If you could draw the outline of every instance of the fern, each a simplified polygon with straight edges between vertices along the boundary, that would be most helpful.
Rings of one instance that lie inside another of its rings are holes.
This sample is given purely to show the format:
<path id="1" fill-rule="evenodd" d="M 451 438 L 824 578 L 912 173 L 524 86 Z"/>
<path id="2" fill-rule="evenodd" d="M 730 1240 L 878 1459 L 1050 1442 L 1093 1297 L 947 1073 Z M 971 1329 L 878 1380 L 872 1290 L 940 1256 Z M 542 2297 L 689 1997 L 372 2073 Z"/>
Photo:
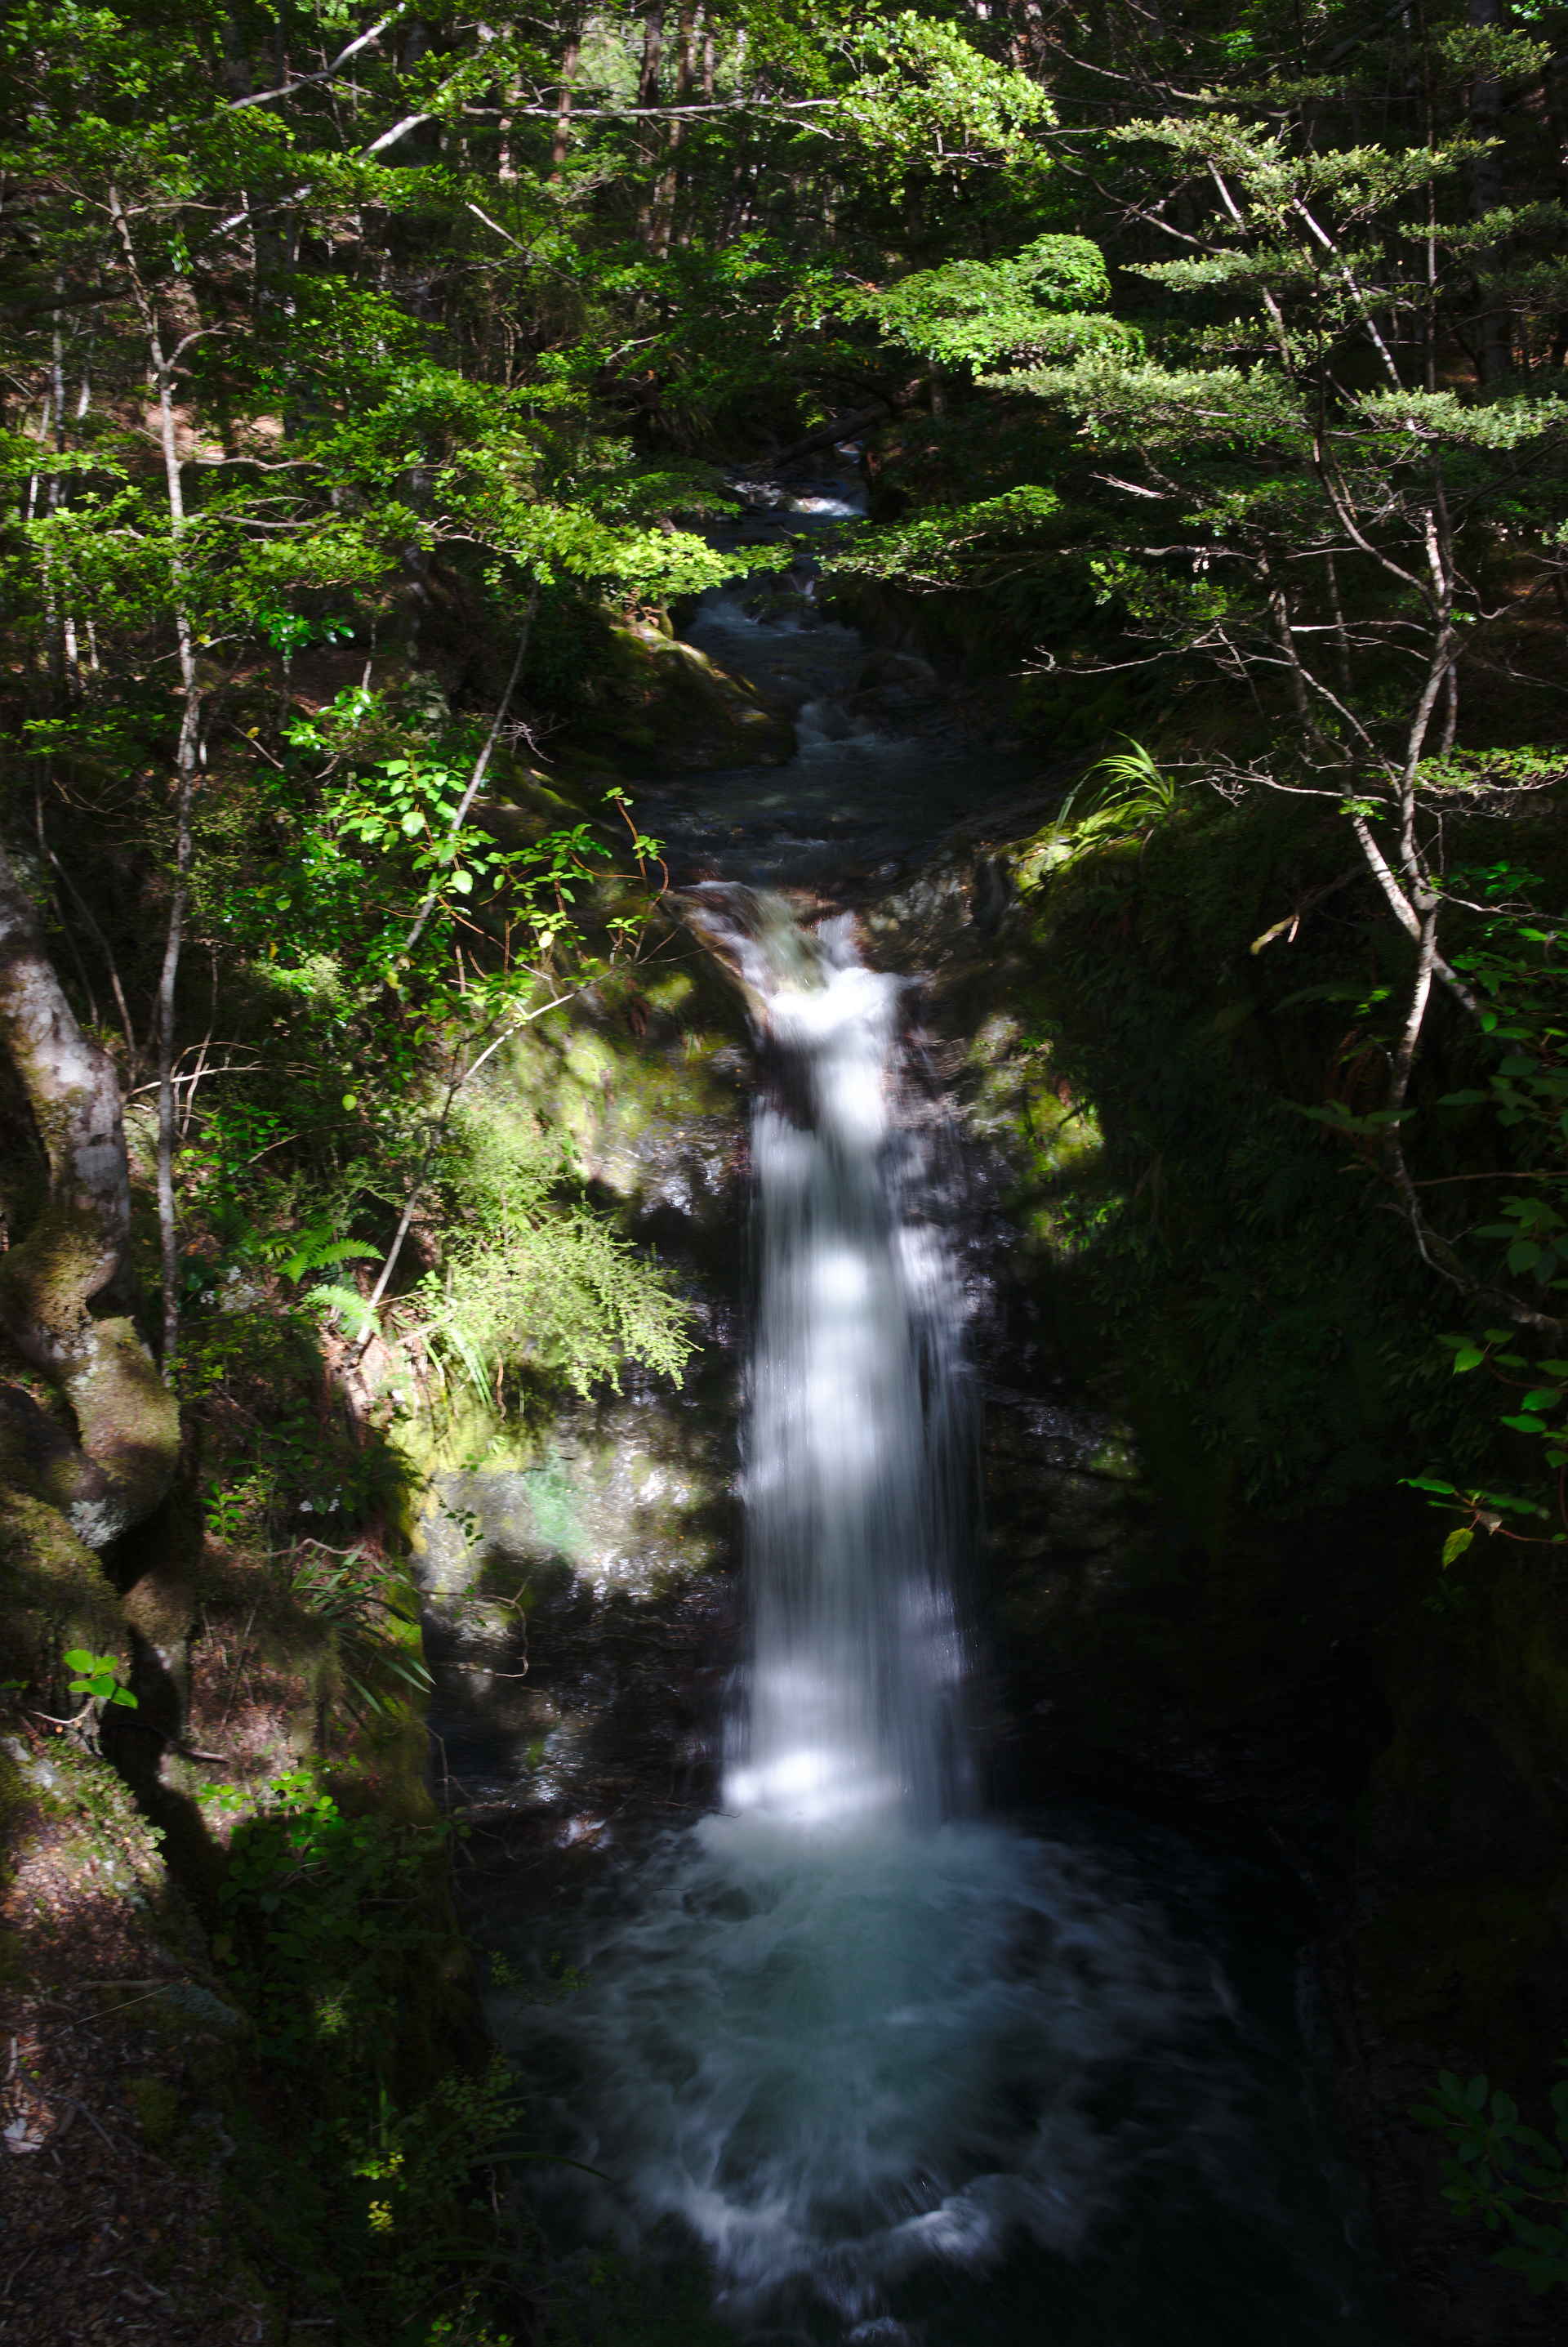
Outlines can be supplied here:
<path id="1" fill-rule="evenodd" d="M 374 1259 L 380 1251 L 365 1242 L 351 1238 L 337 1239 L 320 1225 L 300 1234 L 293 1252 L 282 1261 L 280 1267 L 286 1277 L 297 1283 L 313 1272 L 356 1259 Z"/>
<path id="2" fill-rule="evenodd" d="M 1147 748 L 1129 739 L 1127 750 L 1101 759 L 1091 772 L 1105 777 L 1106 786 L 1098 803 L 1104 809 L 1125 815 L 1130 821 L 1148 820 L 1169 815 L 1176 805 L 1178 787 L 1174 779 L 1164 774 Z"/>
<path id="3" fill-rule="evenodd" d="M 463 1370 L 482 1399 L 488 1399 L 491 1385 L 485 1375 L 484 1364 L 470 1341 L 459 1320 L 450 1314 L 443 1314 L 438 1325 L 440 1336 L 450 1345 Z"/>
<path id="4" fill-rule="evenodd" d="M 354 1290 L 340 1284 L 322 1282 L 311 1288 L 305 1300 L 311 1308 L 321 1311 L 336 1311 L 341 1317 L 351 1335 L 361 1335 L 376 1325 L 375 1316 L 370 1309 L 365 1299 Z"/>

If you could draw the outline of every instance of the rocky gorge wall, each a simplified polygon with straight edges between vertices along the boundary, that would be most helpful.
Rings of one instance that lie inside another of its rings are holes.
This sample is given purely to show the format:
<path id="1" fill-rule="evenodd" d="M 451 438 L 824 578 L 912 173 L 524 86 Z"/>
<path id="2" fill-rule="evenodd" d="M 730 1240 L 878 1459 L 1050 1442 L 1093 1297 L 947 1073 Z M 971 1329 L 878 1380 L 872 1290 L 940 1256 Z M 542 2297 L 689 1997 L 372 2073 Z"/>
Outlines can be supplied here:
<path id="1" fill-rule="evenodd" d="M 1539 2123 L 1568 2022 L 1568 1908 L 1563 1891 L 1568 1604 L 1549 1551 L 1494 1547 L 1457 1595 L 1436 1570 L 1442 1526 L 1396 1479 L 1422 1466 L 1444 1422 L 1408 1361 L 1451 1307 L 1400 1254 L 1399 1226 L 1362 1213 L 1333 1257 L 1308 1204 L 1322 1148 L 1298 1122 L 1264 1146 L 1297 1044 L 1259 1040 L 1268 1009 L 1244 1001 L 1246 947 L 1274 907 L 1267 866 L 1208 933 L 1194 863 L 1209 843 L 1169 847 L 1165 905 L 1152 904 L 1159 844 L 1104 857 L 1090 921 L 1041 888 L 1039 812 L 1023 804 L 962 828 L 860 913 L 874 954 L 926 976 L 922 1014 L 976 1173 L 970 1244 L 987 1287 L 987 1586 L 1010 1658 L 1010 1731 L 1029 1746 L 1029 1772 L 1075 1771 L 1196 1799 L 1284 1841 L 1316 1901 L 1315 1974 L 1332 2011 L 1339 2101 L 1417 2335 L 1435 2341 L 1556 2339 L 1561 2311 L 1487 2261 L 1488 2237 L 1442 2203 L 1438 2139 L 1409 2116 L 1444 2068 L 1511 2086 Z M 1295 1310 L 1289 1343 L 1308 1357 L 1282 1401 L 1334 1453 L 1273 1481 L 1257 1472 L 1258 1410 L 1279 1378 L 1267 1327 Z M 1223 1293 L 1231 1320 L 1255 1316 L 1224 1364 L 1199 1345 L 1183 1246 L 1154 1243 L 1161 1225 L 1184 1225 L 1210 1270 L 1239 1229 L 1252 1252 Z M 1113 964 L 1150 1008 L 1139 1038 L 1081 976 Z M 1298 893 L 1324 848 L 1296 831 L 1274 853 Z M 1105 1248 L 1106 1225 L 1129 1202 L 1142 1210 L 1143 1259 Z M 1161 921 L 1186 898 L 1179 979 L 1162 958 Z M 1328 1341 L 1315 1352 L 1292 1286 L 1321 1296 Z M 1309 1164 L 1274 1226 L 1267 1195 L 1298 1157 Z M 1183 1124 L 1196 1094 L 1212 1157 L 1196 1149 Z"/>

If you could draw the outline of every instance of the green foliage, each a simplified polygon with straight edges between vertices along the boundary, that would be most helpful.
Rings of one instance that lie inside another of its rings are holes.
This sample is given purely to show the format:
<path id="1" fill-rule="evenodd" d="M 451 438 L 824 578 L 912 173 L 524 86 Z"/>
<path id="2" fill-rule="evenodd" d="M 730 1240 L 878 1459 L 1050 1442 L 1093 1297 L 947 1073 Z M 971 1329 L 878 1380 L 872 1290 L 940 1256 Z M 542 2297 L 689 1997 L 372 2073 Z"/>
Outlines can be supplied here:
<path id="1" fill-rule="evenodd" d="M 1539 909 L 1543 879 L 1505 855 L 1479 866 L 1456 866 L 1450 877 L 1451 893 L 1472 914 L 1472 940 L 1454 958 L 1482 1002 L 1481 1030 L 1502 1055 L 1487 1067 L 1485 1086 L 1468 1086 L 1442 1093 L 1438 1108 L 1468 1112 L 1485 1108 L 1513 1147 L 1535 1162 L 1522 1169 L 1536 1185 L 1521 1195 L 1500 1170 L 1494 1187 L 1501 1219 L 1471 1225 L 1466 1240 L 1502 1245 L 1502 1281 L 1515 1291 L 1524 1285 L 1543 1325 L 1533 1328 L 1522 1315 L 1515 1324 L 1443 1337 L 1456 1376 L 1486 1368 L 1490 1386 L 1501 1386 L 1510 1406 L 1499 1413 L 1501 1425 L 1539 1450 L 1540 1465 L 1523 1492 L 1470 1490 L 1440 1479 L 1420 1479 L 1436 1504 L 1467 1511 L 1467 1522 L 1447 1535 L 1441 1558 L 1445 1569 L 1470 1544 L 1476 1528 L 1503 1532 L 1502 1513 L 1535 1520 L 1509 1535 L 1558 1545 L 1568 1539 L 1559 1478 L 1568 1460 L 1568 1363 L 1543 1346 L 1561 1349 L 1563 1307 L 1550 1299 L 1568 1294 L 1568 1008 L 1561 955 L 1562 917 Z M 1554 1514 L 1562 1528 L 1543 1529 Z"/>
<path id="2" fill-rule="evenodd" d="M 310 1614 L 333 1630 L 338 1665 L 352 1708 L 362 1714 L 391 1716 L 396 1700 L 414 1706 L 422 1704 L 433 1682 L 419 1651 L 419 1612 L 413 1599 L 382 1569 L 378 1570 L 361 1543 L 338 1560 L 314 1543 L 306 1542 L 296 1553 L 291 1592 Z"/>
<path id="3" fill-rule="evenodd" d="M 1521 2121 L 1516 2101 L 1479 2075 L 1465 2085 L 1453 2073 L 1442 2072 L 1433 2102 L 1412 2106 L 1411 2116 L 1445 2133 L 1456 2157 L 1443 2160 L 1444 2196 L 1461 2214 L 1481 2218 L 1492 2233 L 1506 2232 L 1509 2245 L 1493 2255 L 1492 2262 L 1521 2276 L 1537 2296 L 1568 2281 L 1568 2081 L 1555 2086 L 1549 2097 L 1555 2122 L 1552 2139 Z"/>
<path id="4" fill-rule="evenodd" d="M 864 75 L 844 94 L 839 110 L 842 120 L 864 144 L 868 171 L 901 187 L 911 165 L 938 155 L 950 169 L 1023 158 L 1027 129 L 1052 118 L 1051 104 L 1044 90 L 1024 74 L 985 57 L 957 27 L 908 10 L 867 30 L 866 47 L 883 67 Z"/>
<path id="5" fill-rule="evenodd" d="M 395 2052 L 395 2015 L 387 2000 L 387 1981 L 412 1952 L 439 1937 L 420 1910 L 452 1830 L 445 1821 L 419 1826 L 380 1815 L 347 1816 L 309 1769 L 296 1768 L 264 1787 L 258 1804 L 238 1788 L 219 1792 L 216 1807 L 238 1814 L 219 1898 L 226 1926 L 213 1940 L 213 1952 L 257 2023 L 264 2057 L 292 2068 L 330 2055 L 334 2066 L 389 2064 Z"/>
<path id="6" fill-rule="evenodd" d="M 1001 262 L 961 259 L 901 278 L 888 287 L 854 289 L 838 294 L 834 305 L 842 316 L 874 322 L 887 340 L 938 363 L 977 365 L 1004 358 L 1061 357 L 1084 348 L 1125 346 L 1136 341 L 1135 331 L 1103 312 L 1110 292 L 1103 252 L 1086 238 L 1048 233 Z"/>
<path id="7" fill-rule="evenodd" d="M 1150 752 L 1134 741 L 1125 752 L 1107 754 L 1090 767 L 1084 782 L 1066 794 L 1054 810 L 1050 823 L 1016 864 L 1016 881 L 1023 892 L 1033 891 L 1047 877 L 1098 848 L 1134 835 L 1146 840 L 1156 826 L 1174 816 L 1179 807 L 1179 786 L 1175 777 L 1163 772 Z M 1095 778 L 1104 776 L 1098 791 L 1093 787 Z"/>
<path id="8" fill-rule="evenodd" d="M 626 1360 L 637 1358 L 665 1376 L 678 1377 L 693 1348 L 685 1332 L 687 1311 L 666 1276 L 646 1263 L 583 1204 L 557 1194 L 578 1174 L 573 1155 L 560 1141 L 509 1120 L 468 1112 L 456 1118 L 445 1174 L 473 1218 L 453 1237 L 444 1271 L 427 1275 L 421 1290 L 424 1326 L 437 1348 L 448 1348 L 461 1374 L 487 1399 L 507 1369 L 539 1366 L 585 1394 L 600 1378 L 617 1383 Z"/>
<path id="9" fill-rule="evenodd" d="M 212 1950 L 228 1987 L 250 2015 L 273 2134 L 260 2135 L 249 2113 L 235 2115 L 247 2225 L 265 2227 L 293 2270 L 308 2270 L 317 2292 L 333 2297 L 347 2337 L 498 2344 L 491 2284 L 530 2257 L 516 2215 L 497 2196 L 500 2171 L 530 2155 L 517 2138 L 521 2115 L 514 2082 L 498 2055 L 479 2068 L 429 2067 L 432 1969 L 451 1959 L 456 1946 L 443 1896 L 450 1826 L 345 1810 L 307 1768 L 289 1770 L 251 1795 L 235 1788 L 218 1793 L 212 1806 L 235 1819 Z"/>
<path id="10" fill-rule="evenodd" d="M 113 1655 L 96 1655 L 87 1649 L 74 1648 L 66 1651 L 62 1658 L 66 1665 L 78 1675 L 69 1682 L 69 1693 L 87 1696 L 93 1704 L 137 1707 L 138 1699 L 129 1687 L 120 1683 L 118 1675 L 123 1666 L 118 1657 Z"/>
<path id="11" fill-rule="evenodd" d="M 905 523 L 846 530 L 843 542 L 827 563 L 828 575 L 904 580 L 917 587 L 994 583 L 1028 553 L 1043 528 L 1057 517 L 1060 502 L 1052 489 L 1024 487 L 939 516 L 925 514 Z"/>
<path id="12" fill-rule="evenodd" d="M 363 1428 L 339 1401 L 322 1401 L 322 1317 L 307 1298 L 293 1311 L 259 1280 L 242 1276 L 209 1290 L 215 1302 L 191 1317 L 180 1369 L 181 1401 L 202 1435 L 206 1519 L 211 1535 L 224 1546 L 269 1557 L 291 1553 L 303 1518 L 319 1528 L 324 1517 L 351 1531 L 395 1514 L 409 1486 L 409 1466 L 381 1427 Z M 249 1291 L 238 1310 L 225 1306 L 237 1291 Z"/>
<path id="13" fill-rule="evenodd" d="M 568 960 L 585 943 L 571 909 L 611 860 L 611 849 L 585 820 L 521 846 L 504 845 L 487 827 L 460 821 L 470 778 L 439 745 L 337 774 L 345 739 L 372 714 L 361 693 L 341 695 L 313 722 L 295 721 L 288 737 L 295 751 L 333 754 L 321 774 L 314 818 L 300 825 L 295 852 L 252 912 L 253 933 L 272 958 L 280 949 L 270 925 L 280 915 L 314 956 L 325 949 L 341 958 L 351 986 L 405 985 L 412 951 L 408 932 L 428 897 L 441 917 L 438 935 L 451 923 L 489 918 L 504 931 L 507 968 L 519 953 L 526 961 L 509 990 L 525 1005 L 540 958 Z M 493 986 L 485 1007 L 504 1007 L 508 991 Z"/>

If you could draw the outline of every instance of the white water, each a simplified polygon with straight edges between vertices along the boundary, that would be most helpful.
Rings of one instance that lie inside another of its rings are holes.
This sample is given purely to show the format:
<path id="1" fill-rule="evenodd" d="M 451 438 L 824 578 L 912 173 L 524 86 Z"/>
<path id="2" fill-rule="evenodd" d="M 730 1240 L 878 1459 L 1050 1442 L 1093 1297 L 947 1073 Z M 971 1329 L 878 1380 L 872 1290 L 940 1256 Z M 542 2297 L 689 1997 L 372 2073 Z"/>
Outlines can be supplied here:
<path id="1" fill-rule="evenodd" d="M 752 1134 L 760 1260 L 746 1498 L 752 1643 L 747 1699 L 733 1722 L 724 1807 L 822 1827 L 875 1820 L 932 1827 L 965 1802 L 968 1771 L 962 1715 L 966 1668 L 954 1613 L 954 1568 L 965 1514 L 973 1512 L 968 1385 L 959 1348 L 960 1313 L 948 1257 L 891 1174 L 891 1077 L 900 1013 L 900 981 L 860 964 L 846 917 L 826 924 L 810 945 L 749 898 L 752 927 L 730 933 L 761 1010 L 778 1085 L 755 1106 Z"/>
<path id="2" fill-rule="evenodd" d="M 1129 2347 L 1378 2341 L 1307 2124 L 1288 2034 L 1248 2022 L 1207 1939 L 1173 1921 L 1169 1864 L 975 1819 L 956 1588 L 973 1445 L 960 1294 L 900 1104 L 898 982 L 861 966 L 845 922 L 805 937 L 778 899 L 710 890 L 706 918 L 748 981 L 768 1081 L 754 1112 L 759 1290 L 746 1486 L 751 1650 L 728 1739 L 723 1810 L 600 1873 L 573 1913 L 550 1918 L 551 1942 L 591 1975 L 577 1994 L 549 2007 L 494 1999 L 497 2030 L 523 2061 L 537 2140 L 603 2174 L 535 2170 L 560 2223 L 636 2245 L 670 2224 L 705 2248 L 723 2311 L 747 2340 Z"/>

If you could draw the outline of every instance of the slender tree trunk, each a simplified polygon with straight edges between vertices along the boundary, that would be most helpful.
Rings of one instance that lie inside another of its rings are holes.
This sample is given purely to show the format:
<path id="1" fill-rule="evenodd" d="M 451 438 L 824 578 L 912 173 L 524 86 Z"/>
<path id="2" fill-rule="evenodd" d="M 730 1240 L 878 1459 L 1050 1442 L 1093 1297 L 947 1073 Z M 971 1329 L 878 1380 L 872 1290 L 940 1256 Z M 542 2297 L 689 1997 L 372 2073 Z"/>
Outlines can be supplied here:
<path id="1" fill-rule="evenodd" d="M 201 701 L 195 635 L 187 600 L 187 573 L 181 542 L 186 523 L 174 392 L 178 360 L 184 344 L 166 354 L 155 308 L 141 276 L 127 220 L 117 192 L 110 190 L 111 205 L 147 341 L 158 402 L 159 429 L 171 531 L 171 583 L 176 638 L 184 703 L 176 752 L 176 847 L 174 886 L 157 999 L 155 1028 L 159 1080 L 157 1189 L 160 1238 L 163 1307 L 162 1358 L 166 1376 L 171 1373 L 177 1352 L 179 1319 L 178 1235 L 172 1170 L 176 1120 L 174 1077 L 177 982 L 188 901 L 192 844 L 192 811 L 199 768 Z"/>
<path id="2" fill-rule="evenodd" d="M 1329 599 L 1334 630 L 1338 671 L 1342 696 L 1348 701 L 1352 692 L 1352 681 L 1349 641 L 1340 597 L 1335 557 L 1330 551 L 1325 558 Z"/>
<path id="3" fill-rule="evenodd" d="M 580 33 L 575 26 L 568 34 L 563 51 L 560 85 L 551 154 L 550 184 L 559 185 L 563 182 L 569 143 L 574 87 L 580 56 Z"/>
<path id="4" fill-rule="evenodd" d="M 222 23 L 222 49 L 225 81 L 233 98 L 245 98 L 250 96 L 254 87 L 247 43 L 236 12 L 230 10 L 225 12 Z"/>
<path id="5" fill-rule="evenodd" d="M 179 1314 L 178 1228 L 172 1170 L 176 1142 L 176 1097 L 173 1081 L 176 1028 L 176 989 L 187 909 L 192 845 L 191 822 L 194 774 L 181 769 L 177 784 L 176 879 L 158 987 L 157 1024 L 159 1086 L 158 1110 L 157 1187 L 160 1245 L 163 1313 L 162 1358 L 166 1372 L 171 1372 L 178 1348 Z"/>
<path id="6" fill-rule="evenodd" d="M 677 118 L 667 125 L 665 169 L 660 181 L 655 208 L 654 249 L 661 257 L 668 252 L 678 192 L 677 154 L 685 125 Z M 681 0 L 678 23 L 675 101 L 677 105 L 687 102 L 691 92 L 693 40 L 696 16 L 696 0 Z"/>
<path id="7" fill-rule="evenodd" d="M 508 714 L 524 665 L 538 600 L 539 589 L 537 579 L 531 580 L 513 665 L 490 731 L 448 827 L 448 839 L 461 831 L 484 781 L 492 756 Z M 426 895 L 405 939 L 403 952 L 412 954 L 439 898 L 439 887 L 433 886 Z"/>
<path id="8" fill-rule="evenodd" d="M 55 422 L 54 440 L 56 456 L 63 456 L 66 446 L 65 335 L 62 313 L 57 308 L 52 317 L 52 380 Z M 63 583 L 58 600 L 61 665 L 67 687 L 73 697 L 80 697 L 82 687 L 76 630 L 67 581 Z M 49 481 L 47 505 L 52 514 L 69 502 L 63 475 L 57 470 Z M 63 277 L 56 277 L 56 292 L 64 293 L 65 283 Z M 53 605 L 56 589 L 51 582 L 48 600 Z"/>
<path id="9" fill-rule="evenodd" d="M 1512 326 L 1494 290 L 1481 294 L 1485 304 L 1481 320 L 1482 379 L 1489 385 L 1502 384 L 1512 370 Z M 1502 206 L 1506 191 L 1503 159 L 1500 146 L 1474 158 L 1471 167 L 1473 216 L 1481 219 Z M 1496 140 L 1501 137 L 1502 111 L 1502 87 L 1493 77 L 1480 76 L 1471 86 L 1469 108 L 1471 129 L 1478 138 Z M 1481 30 L 1501 29 L 1505 20 L 1504 0 L 1467 0 L 1466 19 L 1471 27 Z M 1474 254 L 1477 272 L 1495 271 L 1502 258 L 1498 247 L 1489 246 Z"/>
<path id="10" fill-rule="evenodd" d="M 638 108 L 656 108 L 659 103 L 663 43 L 665 0 L 647 0 L 644 20 L 643 50 L 637 93 Z M 643 243 L 652 244 L 657 189 L 653 175 L 657 160 L 658 134 L 657 126 L 645 125 L 643 153 L 644 169 L 649 174 L 637 210 L 637 232 Z"/>
<path id="11" fill-rule="evenodd" d="M 1326 764 L 1339 763 L 1334 748 L 1320 730 L 1313 700 L 1313 685 L 1297 644 L 1288 598 L 1274 576 L 1266 557 L 1259 565 L 1278 642 L 1288 671 L 1293 704 L 1305 737 Z"/>
<path id="12" fill-rule="evenodd" d="M 517 180 L 518 174 L 511 143 L 514 120 L 511 112 L 503 111 L 498 123 L 497 179 L 504 185 Z M 517 104 L 522 94 L 520 87 L 514 79 L 504 86 L 504 106 L 509 107 Z"/>

